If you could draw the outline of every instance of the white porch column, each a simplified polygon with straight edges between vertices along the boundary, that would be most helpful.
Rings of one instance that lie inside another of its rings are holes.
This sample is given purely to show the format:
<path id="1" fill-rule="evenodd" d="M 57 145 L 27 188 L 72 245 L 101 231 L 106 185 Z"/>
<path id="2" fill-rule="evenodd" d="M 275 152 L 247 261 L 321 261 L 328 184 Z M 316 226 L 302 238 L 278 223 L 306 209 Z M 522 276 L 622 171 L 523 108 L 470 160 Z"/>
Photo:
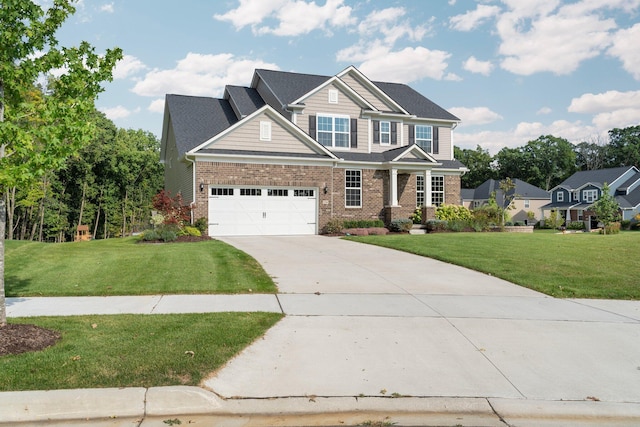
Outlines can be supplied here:
<path id="1" fill-rule="evenodd" d="M 431 170 L 426 170 L 424 173 L 425 206 L 430 207 L 432 206 L 432 183 Z"/>
<path id="2" fill-rule="evenodd" d="M 390 198 L 389 202 L 390 206 L 394 207 L 398 206 L 397 177 L 397 169 L 391 169 L 390 172 L 390 188 L 389 195 L 390 193 Z"/>

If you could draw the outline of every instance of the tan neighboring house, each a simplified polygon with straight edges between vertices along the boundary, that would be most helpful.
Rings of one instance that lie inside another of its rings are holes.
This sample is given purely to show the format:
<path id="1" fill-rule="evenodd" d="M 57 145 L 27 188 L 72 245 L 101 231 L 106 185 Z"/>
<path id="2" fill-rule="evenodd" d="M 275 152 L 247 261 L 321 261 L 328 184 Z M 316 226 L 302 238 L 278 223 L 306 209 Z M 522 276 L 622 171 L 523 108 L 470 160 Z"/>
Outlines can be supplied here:
<path id="1" fill-rule="evenodd" d="M 165 164 L 165 188 L 173 194 L 181 193 L 184 201 L 193 205 L 193 219 L 206 218 L 210 236 L 244 235 L 319 234 L 331 219 L 381 219 L 386 223 L 399 218 L 409 218 L 417 205 L 426 206 L 427 217 L 433 217 L 435 206 L 445 203 L 460 204 L 460 177 L 468 169 L 453 157 L 453 131 L 460 120 L 407 85 L 372 81 L 353 66 L 334 76 L 304 74 L 257 69 L 249 87 L 227 86 L 222 98 L 173 95 L 166 96 L 160 159 Z"/>
<path id="2" fill-rule="evenodd" d="M 507 193 L 509 196 L 515 193 L 516 197 L 513 199 L 512 208 L 508 212 L 511 222 L 522 222 L 528 225 L 534 225 L 544 217 L 542 208 L 550 202 L 551 198 L 550 193 L 540 188 L 518 179 L 512 179 L 516 187 Z M 501 207 L 506 207 L 507 201 L 504 196 L 504 192 L 500 188 L 500 180 L 489 179 L 475 189 L 462 189 L 462 202 L 464 206 L 470 209 L 474 209 L 487 203 L 495 191 L 496 201 Z"/>

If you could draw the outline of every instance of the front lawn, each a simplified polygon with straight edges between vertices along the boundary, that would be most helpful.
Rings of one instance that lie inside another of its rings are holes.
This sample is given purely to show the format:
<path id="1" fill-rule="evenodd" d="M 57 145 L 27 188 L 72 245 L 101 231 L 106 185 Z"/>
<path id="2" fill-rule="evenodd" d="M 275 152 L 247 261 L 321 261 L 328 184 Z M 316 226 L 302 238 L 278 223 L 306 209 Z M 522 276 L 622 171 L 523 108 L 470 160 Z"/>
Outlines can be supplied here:
<path id="1" fill-rule="evenodd" d="M 397 235 L 348 237 L 352 240 L 378 245 L 418 254 L 487 273 L 526 287 L 557 297 L 616 299 L 640 299 L 640 232 L 627 232 L 606 236 L 590 233 L 559 234 L 541 231 L 532 234 L 518 233 L 441 233 L 421 235 Z"/>
<path id="2" fill-rule="evenodd" d="M 154 244 L 138 242 L 137 238 L 125 238 L 54 244 L 23 241 L 6 241 L 5 262 L 5 289 L 7 297 L 36 296 L 94 296 L 117 295 L 185 294 L 276 293 L 276 286 L 260 265 L 244 252 L 217 240 L 199 242 Z"/>
<path id="3" fill-rule="evenodd" d="M 84 388 L 129 387 L 145 387 L 179 385 L 198 385 L 209 374 L 222 366 L 237 353 L 263 334 L 281 318 L 281 313 L 214 313 L 208 314 L 88 316 L 22 318 L 10 319 L 10 323 L 29 323 L 60 332 L 62 337 L 57 344 L 42 351 L 0 357 L 0 391 L 36 390 Z"/>

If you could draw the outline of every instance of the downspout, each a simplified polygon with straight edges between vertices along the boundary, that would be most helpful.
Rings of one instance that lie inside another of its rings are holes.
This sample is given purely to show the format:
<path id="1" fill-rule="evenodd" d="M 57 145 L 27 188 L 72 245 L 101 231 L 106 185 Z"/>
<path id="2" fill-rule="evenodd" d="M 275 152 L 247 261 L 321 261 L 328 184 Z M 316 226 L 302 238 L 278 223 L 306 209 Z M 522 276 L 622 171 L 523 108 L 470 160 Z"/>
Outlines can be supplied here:
<path id="1" fill-rule="evenodd" d="M 194 211 L 196 204 L 195 200 L 197 195 L 196 188 L 197 188 L 196 181 L 196 164 L 195 159 L 190 159 L 185 153 L 185 160 L 186 160 L 192 163 L 192 200 L 190 204 L 190 221 L 192 225 L 195 223 L 194 217 Z"/>

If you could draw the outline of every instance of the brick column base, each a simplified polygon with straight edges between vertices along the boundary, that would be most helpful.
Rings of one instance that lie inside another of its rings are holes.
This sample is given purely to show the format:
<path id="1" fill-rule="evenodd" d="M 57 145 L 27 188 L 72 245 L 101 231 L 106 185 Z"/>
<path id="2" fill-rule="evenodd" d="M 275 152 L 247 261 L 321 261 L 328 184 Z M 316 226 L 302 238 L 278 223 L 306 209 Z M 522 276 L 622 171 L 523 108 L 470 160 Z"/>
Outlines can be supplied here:
<path id="1" fill-rule="evenodd" d="M 422 209 L 422 224 L 424 224 L 429 220 L 436 219 L 435 213 L 436 211 L 436 207 L 434 206 L 426 207 L 428 206 L 423 206 Z"/>

